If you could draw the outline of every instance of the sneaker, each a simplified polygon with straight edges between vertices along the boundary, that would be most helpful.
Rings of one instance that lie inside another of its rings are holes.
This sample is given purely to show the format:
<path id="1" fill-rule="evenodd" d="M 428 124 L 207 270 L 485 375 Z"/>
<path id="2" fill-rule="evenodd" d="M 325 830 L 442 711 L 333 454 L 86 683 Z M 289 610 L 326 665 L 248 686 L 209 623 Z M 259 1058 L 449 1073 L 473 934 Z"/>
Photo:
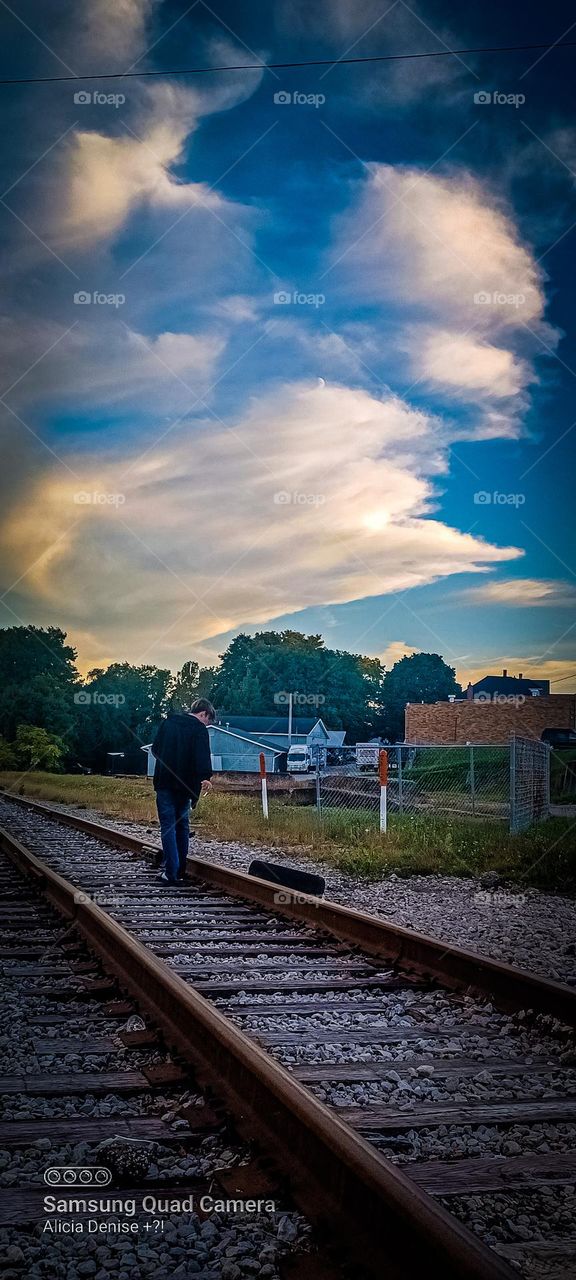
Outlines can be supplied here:
<path id="1" fill-rule="evenodd" d="M 159 878 L 161 882 L 172 886 L 176 885 L 178 881 L 173 881 L 168 878 L 165 872 L 162 872 Z"/>

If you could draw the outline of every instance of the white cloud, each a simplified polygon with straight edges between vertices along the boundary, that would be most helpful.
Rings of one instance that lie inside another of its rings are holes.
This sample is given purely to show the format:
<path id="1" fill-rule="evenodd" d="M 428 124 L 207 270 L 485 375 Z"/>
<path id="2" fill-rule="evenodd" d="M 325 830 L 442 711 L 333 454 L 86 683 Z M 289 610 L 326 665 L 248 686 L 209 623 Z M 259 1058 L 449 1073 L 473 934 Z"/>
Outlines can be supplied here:
<path id="1" fill-rule="evenodd" d="M 381 660 L 387 670 L 389 670 L 399 661 L 406 656 L 411 656 L 421 651 L 421 650 L 405 643 L 405 642 L 397 640 L 398 641 L 391 641 L 381 655 Z"/>
<path id="2" fill-rule="evenodd" d="M 512 352 L 487 342 L 480 341 L 469 335 L 439 329 L 416 332 L 412 349 L 414 359 L 419 361 L 420 375 L 425 381 L 460 392 L 465 400 L 480 391 L 491 398 L 500 399 L 519 394 L 534 375 L 528 364 L 516 358 Z"/>
<path id="3" fill-rule="evenodd" d="M 446 449 L 440 442 L 435 421 L 390 396 L 380 401 L 363 391 L 340 386 L 286 384 L 254 402 L 239 421 L 229 426 L 211 423 L 183 430 L 140 458 L 134 452 L 109 463 L 86 455 L 73 461 L 79 480 L 56 470 L 44 476 L 29 501 L 30 517 L 6 526 L 6 542 L 12 546 L 11 575 L 25 574 L 20 587 L 46 607 L 66 598 L 69 625 L 92 631 L 104 646 L 113 634 L 116 649 L 134 656 L 149 651 L 156 661 L 177 661 L 194 645 L 246 623 L 260 623 L 310 606 L 330 605 L 404 589 L 465 572 L 474 572 L 522 554 L 514 547 L 498 548 L 430 517 L 434 504 L 433 478 L 446 468 Z M 76 491 L 124 494 L 122 505 L 73 503 Z"/>
<path id="4" fill-rule="evenodd" d="M 576 602 L 576 584 L 555 580 L 524 578 L 494 580 L 471 588 L 462 593 L 467 602 L 473 604 L 498 604 L 508 607 L 573 607 Z"/>
<path id="5" fill-rule="evenodd" d="M 145 52 L 147 27 L 159 0 L 91 0 L 88 6 L 77 6 L 70 34 L 75 52 L 92 56 L 92 66 L 97 66 L 98 59 L 106 58 L 108 65 L 126 67 L 126 62 Z"/>
<path id="6" fill-rule="evenodd" d="M 157 411 L 172 412 L 190 408 L 192 393 L 206 393 L 213 380 L 218 360 L 226 346 L 226 336 L 218 331 L 194 334 L 165 331 L 152 338 L 142 334 L 121 322 L 122 308 L 91 305 L 72 308 L 78 317 L 74 327 L 59 341 L 65 331 L 53 324 L 14 324 L 5 344 L 0 372 L 7 387 L 18 375 L 24 351 L 23 370 L 34 365 L 9 398 L 13 406 L 17 394 L 19 412 L 26 414 L 26 407 L 41 399 L 48 405 L 56 399 L 63 408 L 75 407 L 85 413 L 87 402 L 92 410 L 126 404 L 135 413 Z"/>
<path id="7" fill-rule="evenodd" d="M 82 248 L 114 237 L 135 209 L 141 208 L 162 213 L 168 211 L 173 219 L 188 209 L 223 210 L 228 203 L 205 182 L 184 181 L 174 176 L 173 167 L 185 159 L 185 146 L 203 116 L 230 109 L 250 96 L 258 85 L 261 73 L 254 72 L 241 79 L 233 76 L 210 91 L 161 83 L 134 89 L 120 120 L 112 123 L 112 128 L 123 128 L 120 134 L 77 129 L 66 147 L 62 170 L 62 191 L 59 205 L 54 209 L 52 234 L 56 245 Z"/>
<path id="8" fill-rule="evenodd" d="M 341 219 L 326 288 L 344 272 L 347 294 L 353 291 L 355 299 L 381 304 L 390 362 L 408 376 L 443 397 L 471 404 L 470 434 L 480 437 L 519 434 L 518 417 L 527 404 L 523 394 L 535 377 L 531 359 L 540 350 L 539 337 L 553 347 L 558 335 L 543 321 L 545 276 L 529 247 L 523 244 L 510 213 L 501 207 L 489 189 L 463 171 L 441 176 L 404 167 L 374 164 L 358 201 Z"/>

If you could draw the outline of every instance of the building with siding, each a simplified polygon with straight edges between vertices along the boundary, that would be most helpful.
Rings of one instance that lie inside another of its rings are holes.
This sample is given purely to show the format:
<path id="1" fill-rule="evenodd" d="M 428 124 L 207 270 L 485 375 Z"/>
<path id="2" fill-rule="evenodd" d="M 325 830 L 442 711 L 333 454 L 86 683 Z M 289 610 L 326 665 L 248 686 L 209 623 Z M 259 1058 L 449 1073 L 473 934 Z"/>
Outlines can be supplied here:
<path id="1" fill-rule="evenodd" d="M 322 750 L 343 745 L 345 737 L 345 730 L 328 730 L 320 718 L 308 717 L 293 717 L 290 734 L 287 716 L 235 716 L 222 713 L 215 724 L 208 727 L 214 772 L 259 772 L 260 753 L 264 753 L 267 772 L 285 772 L 289 745 L 317 746 Z M 147 752 L 148 763 L 147 770 L 148 776 L 154 776 L 154 758 L 149 744 L 142 749 Z"/>

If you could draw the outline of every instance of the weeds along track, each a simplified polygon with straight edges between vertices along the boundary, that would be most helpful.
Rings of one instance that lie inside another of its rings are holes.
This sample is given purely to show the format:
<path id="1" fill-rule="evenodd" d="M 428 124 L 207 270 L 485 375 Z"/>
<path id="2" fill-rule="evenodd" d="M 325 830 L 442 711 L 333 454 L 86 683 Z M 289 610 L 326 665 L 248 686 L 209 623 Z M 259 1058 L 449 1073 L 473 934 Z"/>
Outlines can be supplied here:
<path id="1" fill-rule="evenodd" d="M 186 887 L 170 889 L 157 882 L 156 851 L 136 839 L 27 801 L 0 800 L 3 851 L 74 926 L 155 1028 L 234 1118 L 238 1132 L 274 1159 L 277 1179 L 353 1269 L 369 1275 L 412 1275 L 412 1268 L 437 1262 L 445 1276 L 508 1277 L 515 1275 L 566 1278 L 575 1272 L 576 1232 L 574 1205 L 576 1174 L 576 1058 L 571 1032 L 576 1022 L 575 991 L 329 902 L 298 896 L 227 868 L 190 858 Z M 19 981 L 36 980 L 22 963 Z"/>

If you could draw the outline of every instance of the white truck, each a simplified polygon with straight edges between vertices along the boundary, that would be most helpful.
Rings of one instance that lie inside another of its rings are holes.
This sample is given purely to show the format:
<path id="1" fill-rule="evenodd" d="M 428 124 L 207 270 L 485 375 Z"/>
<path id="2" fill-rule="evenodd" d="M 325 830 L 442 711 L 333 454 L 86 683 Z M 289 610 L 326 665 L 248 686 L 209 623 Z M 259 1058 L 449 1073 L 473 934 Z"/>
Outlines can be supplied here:
<path id="1" fill-rule="evenodd" d="M 314 767 L 310 750 L 308 746 L 304 745 L 293 745 L 289 747 L 287 759 L 287 766 L 288 772 L 295 773 L 310 772 Z"/>
<path id="2" fill-rule="evenodd" d="M 380 747 L 378 743 L 356 743 L 356 768 L 366 770 L 377 770 L 378 764 Z"/>

